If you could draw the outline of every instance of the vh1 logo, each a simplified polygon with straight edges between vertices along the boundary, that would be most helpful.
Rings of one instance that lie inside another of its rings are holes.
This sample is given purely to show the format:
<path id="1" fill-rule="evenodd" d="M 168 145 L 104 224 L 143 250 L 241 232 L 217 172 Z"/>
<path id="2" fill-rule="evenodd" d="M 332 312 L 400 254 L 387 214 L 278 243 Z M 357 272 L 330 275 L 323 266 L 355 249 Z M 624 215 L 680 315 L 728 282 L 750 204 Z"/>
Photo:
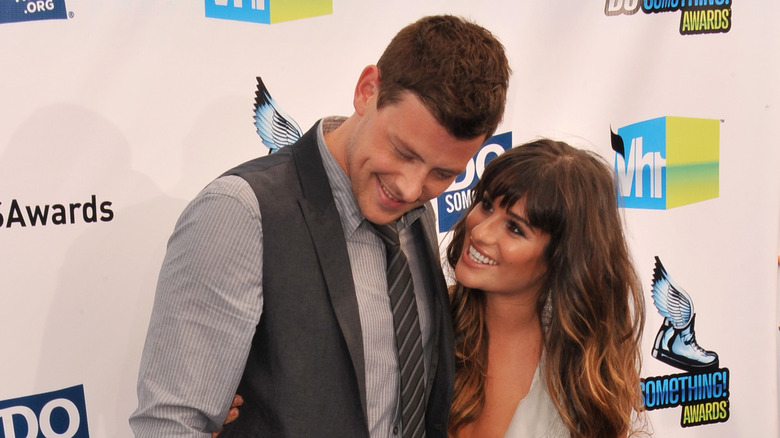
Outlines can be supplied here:
<path id="1" fill-rule="evenodd" d="M 719 197 L 719 121 L 714 119 L 687 118 L 666 116 L 637 123 L 617 129 L 617 134 L 612 133 L 612 148 L 616 152 L 614 164 L 623 204 L 627 208 L 666 209 Z"/>
<path id="2" fill-rule="evenodd" d="M 439 229 L 440 233 L 448 232 L 470 205 L 473 197 L 472 189 L 481 176 L 487 163 L 507 150 L 511 148 L 512 137 L 511 132 L 496 135 L 485 141 L 478 151 L 468 163 L 465 171 L 457 177 L 444 193 L 437 198 L 437 208 Z"/>
<path id="3" fill-rule="evenodd" d="M 206 17 L 261 23 L 268 24 L 310 17 L 332 14 L 332 0 L 285 1 L 281 0 L 205 0 L 205 13 Z"/>
<path id="4" fill-rule="evenodd" d="M 89 438 L 84 392 L 82 385 L 47 393 L 0 401 L 0 438 Z"/>

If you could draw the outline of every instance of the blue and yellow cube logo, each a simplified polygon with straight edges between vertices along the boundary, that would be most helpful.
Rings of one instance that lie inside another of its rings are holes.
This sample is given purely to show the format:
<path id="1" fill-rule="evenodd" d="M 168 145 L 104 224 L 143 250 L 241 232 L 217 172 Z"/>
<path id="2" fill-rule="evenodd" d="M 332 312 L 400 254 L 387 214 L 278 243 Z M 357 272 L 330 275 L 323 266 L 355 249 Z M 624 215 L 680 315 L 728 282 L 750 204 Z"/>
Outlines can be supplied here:
<path id="1" fill-rule="evenodd" d="M 205 7 L 206 17 L 261 23 L 267 24 L 331 14 L 332 10 L 332 0 L 205 0 Z"/>
<path id="2" fill-rule="evenodd" d="M 637 123 L 620 128 L 611 140 L 615 152 L 615 167 L 624 206 L 628 208 L 667 209 L 719 197 L 719 121 L 715 119 L 688 118 L 667 116 Z"/>

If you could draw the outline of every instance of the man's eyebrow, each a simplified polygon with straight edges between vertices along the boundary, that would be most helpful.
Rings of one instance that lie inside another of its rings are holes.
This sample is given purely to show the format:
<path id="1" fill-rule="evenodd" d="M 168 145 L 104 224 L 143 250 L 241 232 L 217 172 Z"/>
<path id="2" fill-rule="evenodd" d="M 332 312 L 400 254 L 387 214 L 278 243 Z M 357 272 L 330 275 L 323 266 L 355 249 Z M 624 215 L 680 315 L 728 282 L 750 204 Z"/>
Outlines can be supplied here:
<path id="1" fill-rule="evenodd" d="M 422 157 L 406 142 L 400 137 L 396 136 L 395 139 L 394 144 L 397 149 L 401 149 L 404 154 L 410 155 L 419 160 L 422 161 Z"/>

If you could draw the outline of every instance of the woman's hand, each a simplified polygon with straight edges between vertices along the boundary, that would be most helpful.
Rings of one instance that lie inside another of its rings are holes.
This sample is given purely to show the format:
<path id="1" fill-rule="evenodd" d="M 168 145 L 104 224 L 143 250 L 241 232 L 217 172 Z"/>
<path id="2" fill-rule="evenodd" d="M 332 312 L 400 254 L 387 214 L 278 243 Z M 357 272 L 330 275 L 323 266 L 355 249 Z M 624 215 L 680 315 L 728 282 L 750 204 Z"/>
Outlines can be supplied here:
<path id="1" fill-rule="evenodd" d="M 223 426 L 233 421 L 238 418 L 239 412 L 239 408 L 243 403 L 243 399 L 240 395 L 236 394 L 233 399 L 231 406 L 226 416 Z M 216 438 L 220 432 L 215 432 L 212 434 L 212 438 Z"/>

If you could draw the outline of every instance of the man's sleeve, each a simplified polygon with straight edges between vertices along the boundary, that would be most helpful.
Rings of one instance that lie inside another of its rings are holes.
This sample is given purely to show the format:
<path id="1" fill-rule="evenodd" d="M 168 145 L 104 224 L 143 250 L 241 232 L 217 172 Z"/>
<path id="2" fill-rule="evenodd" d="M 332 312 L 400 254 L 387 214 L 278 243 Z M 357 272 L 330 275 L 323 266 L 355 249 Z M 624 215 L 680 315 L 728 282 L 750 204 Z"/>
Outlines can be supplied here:
<path id="1" fill-rule="evenodd" d="M 136 437 L 210 437 L 210 432 L 220 429 L 243 372 L 254 332 L 262 310 L 262 234 L 259 209 L 256 196 L 243 178 L 232 176 L 218 179 L 203 190 L 183 212 L 170 239 L 160 275 L 139 374 L 138 389 L 139 407 L 129 419 Z"/>

